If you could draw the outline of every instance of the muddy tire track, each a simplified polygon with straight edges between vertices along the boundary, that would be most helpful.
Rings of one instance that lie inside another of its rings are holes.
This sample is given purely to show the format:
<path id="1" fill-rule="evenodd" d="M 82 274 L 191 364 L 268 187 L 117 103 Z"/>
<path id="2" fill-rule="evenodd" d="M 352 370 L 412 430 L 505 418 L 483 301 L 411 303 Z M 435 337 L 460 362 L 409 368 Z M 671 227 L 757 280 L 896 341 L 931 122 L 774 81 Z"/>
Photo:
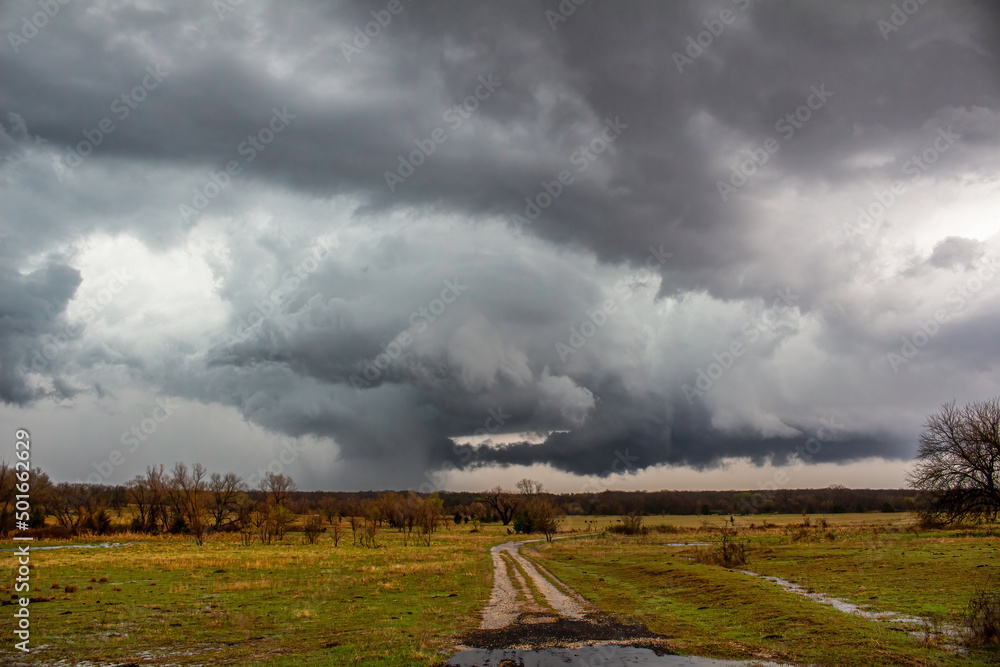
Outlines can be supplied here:
<path id="1" fill-rule="evenodd" d="M 583 620 L 590 608 L 585 599 L 532 560 L 520 553 L 520 548 L 531 541 L 511 541 L 492 547 L 491 551 L 494 567 L 494 585 L 489 602 L 483 611 L 483 620 L 479 629 L 497 629 L 506 627 L 520 621 L 527 615 L 536 616 L 540 613 L 552 616 L 552 620 L 560 619 Z M 511 579 L 505 561 L 509 561 L 515 568 L 515 580 Z M 542 600 L 536 600 L 531 587 L 541 595 Z M 539 603 L 543 603 L 548 608 L 539 608 Z M 559 586 L 553 585 L 554 580 Z"/>
<path id="2" fill-rule="evenodd" d="M 531 557 L 538 553 L 529 547 L 526 554 L 521 552 L 522 546 L 542 540 L 522 540 L 503 543 L 490 548 L 494 567 L 494 583 L 490 598 L 482 613 L 482 621 L 479 629 L 467 633 L 459 638 L 463 645 L 485 649 L 526 648 L 538 649 L 559 646 L 585 645 L 597 642 L 637 647 L 647 647 L 659 652 L 667 652 L 669 645 L 666 637 L 649 631 L 644 625 L 617 620 L 602 613 L 583 597 Z"/>

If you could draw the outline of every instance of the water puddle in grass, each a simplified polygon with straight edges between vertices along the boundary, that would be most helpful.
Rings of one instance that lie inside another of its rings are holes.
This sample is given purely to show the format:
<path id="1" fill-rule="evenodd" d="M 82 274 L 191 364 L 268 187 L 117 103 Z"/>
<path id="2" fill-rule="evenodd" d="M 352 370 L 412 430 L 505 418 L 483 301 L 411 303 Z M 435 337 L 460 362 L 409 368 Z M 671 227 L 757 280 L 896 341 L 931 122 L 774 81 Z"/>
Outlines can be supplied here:
<path id="1" fill-rule="evenodd" d="M 783 667 L 778 663 L 759 661 L 744 661 L 720 660 L 690 656 L 668 655 L 658 655 L 652 649 L 612 645 L 597 645 L 572 648 L 556 648 L 537 650 L 507 649 L 475 649 L 460 652 L 451 658 L 443 667 L 552 667 L 570 665 L 604 666 L 608 667 L 642 665 L 661 667 Z"/>
<path id="2" fill-rule="evenodd" d="M 80 549 L 97 548 L 115 548 L 134 545 L 139 543 L 109 543 L 96 544 L 70 545 L 42 546 L 36 546 L 32 545 L 28 546 L 29 551 L 71 549 L 82 548 Z M 19 549 L 0 549 L 0 552 L 10 552 L 19 551 Z"/>
<path id="3" fill-rule="evenodd" d="M 941 624 L 935 629 L 928 619 L 890 611 L 879 612 L 869 611 L 862 606 L 844 599 L 832 597 L 823 593 L 811 592 L 802 586 L 781 578 L 763 575 L 747 570 L 736 570 L 744 574 L 764 579 L 777 584 L 787 591 L 833 607 L 838 611 L 874 621 L 885 621 L 915 625 L 932 630 L 939 630 L 941 634 L 953 638 L 961 638 L 961 632 L 958 627 L 948 624 Z M 910 633 L 917 636 L 923 636 L 921 632 Z"/>

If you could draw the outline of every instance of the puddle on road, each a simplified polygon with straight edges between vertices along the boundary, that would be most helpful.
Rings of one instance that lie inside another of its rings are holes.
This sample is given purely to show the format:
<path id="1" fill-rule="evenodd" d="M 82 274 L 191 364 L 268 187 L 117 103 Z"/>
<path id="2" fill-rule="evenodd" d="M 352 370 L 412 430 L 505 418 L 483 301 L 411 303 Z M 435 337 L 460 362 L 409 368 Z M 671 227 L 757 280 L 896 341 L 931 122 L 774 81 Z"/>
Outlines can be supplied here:
<path id="1" fill-rule="evenodd" d="M 598 645 L 573 648 L 555 648 L 540 650 L 502 649 L 474 649 L 457 653 L 443 667 L 562 667 L 566 665 L 604 666 L 608 667 L 642 665 L 661 667 L 747 667 L 751 665 L 765 667 L 784 667 L 778 663 L 758 661 L 743 661 L 721 660 L 689 656 L 667 655 L 658 655 L 650 649 L 611 645 Z"/>

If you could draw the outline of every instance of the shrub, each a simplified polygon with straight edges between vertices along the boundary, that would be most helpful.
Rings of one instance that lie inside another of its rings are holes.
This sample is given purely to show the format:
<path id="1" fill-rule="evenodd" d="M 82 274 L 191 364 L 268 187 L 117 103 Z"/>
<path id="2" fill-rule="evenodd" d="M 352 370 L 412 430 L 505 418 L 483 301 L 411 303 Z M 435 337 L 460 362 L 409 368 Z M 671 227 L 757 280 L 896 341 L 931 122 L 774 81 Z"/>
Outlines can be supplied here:
<path id="1" fill-rule="evenodd" d="M 650 527 L 650 529 L 656 532 L 663 534 L 676 534 L 680 532 L 680 528 L 672 524 L 663 524 Z"/>
<path id="2" fill-rule="evenodd" d="M 322 517 L 317 514 L 311 516 L 307 521 L 304 527 L 304 532 L 306 539 L 309 544 L 315 544 L 319 537 L 320 533 L 326 530 L 323 526 Z"/>
<path id="3" fill-rule="evenodd" d="M 973 595 L 966 607 L 966 622 L 969 632 L 968 636 L 970 644 L 977 646 L 987 646 L 1000 647 L 1000 581 L 995 580 L 990 574 L 983 583 L 977 584 Z"/>
<path id="4" fill-rule="evenodd" d="M 748 561 L 748 550 L 744 541 L 736 539 L 736 530 L 729 528 L 723 528 L 720 542 L 709 548 L 696 548 L 694 554 L 694 560 L 699 563 L 720 565 L 727 568 L 740 567 L 746 565 Z"/>
<path id="5" fill-rule="evenodd" d="M 609 532 L 626 535 L 647 535 L 650 528 L 642 526 L 642 516 L 638 513 L 632 513 L 627 515 L 623 515 L 620 519 L 620 525 L 616 525 L 609 528 Z"/>
<path id="6" fill-rule="evenodd" d="M 534 532 L 534 527 L 533 522 L 530 516 L 527 512 L 522 512 L 514 518 L 512 525 L 516 533 L 527 534 Z"/>

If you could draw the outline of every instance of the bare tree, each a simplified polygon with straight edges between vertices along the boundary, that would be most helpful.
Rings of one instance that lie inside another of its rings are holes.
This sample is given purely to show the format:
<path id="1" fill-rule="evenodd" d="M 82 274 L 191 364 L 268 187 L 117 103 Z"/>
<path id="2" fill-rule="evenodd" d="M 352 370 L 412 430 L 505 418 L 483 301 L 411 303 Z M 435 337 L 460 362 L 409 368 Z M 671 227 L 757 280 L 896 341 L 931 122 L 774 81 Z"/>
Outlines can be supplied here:
<path id="1" fill-rule="evenodd" d="M 128 500 L 135 507 L 135 511 L 139 514 L 133 520 L 133 530 L 138 530 L 140 531 L 149 529 L 152 501 L 152 491 L 147 483 L 146 479 L 142 475 L 138 475 L 126 484 L 126 491 Z"/>
<path id="2" fill-rule="evenodd" d="M 189 532 L 195 539 L 198 545 L 202 545 L 207 527 L 205 520 L 207 485 L 205 479 L 207 472 L 202 464 L 196 462 L 189 472 L 186 466 L 178 461 L 175 465 L 171 479 L 172 494 L 177 512 L 186 522 Z"/>
<path id="3" fill-rule="evenodd" d="M 167 482 L 164 472 L 164 467 L 161 463 L 158 468 L 154 466 L 147 466 L 146 473 L 146 485 L 149 489 L 150 497 L 150 511 L 149 530 L 155 532 L 160 524 L 165 531 L 168 527 Z"/>
<path id="4" fill-rule="evenodd" d="M 516 487 L 520 493 L 528 499 L 531 499 L 543 492 L 542 484 L 540 482 L 526 478 L 525 478 L 516 483 Z"/>
<path id="5" fill-rule="evenodd" d="M 255 521 L 258 502 L 249 497 L 246 493 L 241 492 L 234 502 L 235 512 L 235 522 L 239 530 L 243 546 L 249 546 L 253 544 L 256 536 L 256 526 Z"/>
<path id="6" fill-rule="evenodd" d="M 927 419 L 920 441 L 917 461 L 909 475 L 909 483 L 923 493 L 917 511 L 926 519 L 950 522 L 966 520 L 977 521 L 994 521 L 1000 514 L 1000 397 L 988 401 L 974 402 L 958 409 L 954 402 L 942 406 L 941 410 Z"/>
<path id="7" fill-rule="evenodd" d="M 212 473 L 208 486 L 211 496 L 211 508 L 213 520 L 213 527 L 217 530 L 222 527 L 224 522 L 231 517 L 235 510 L 236 501 L 241 493 L 248 489 L 240 476 L 234 473 L 228 473 L 224 475 L 217 473 Z"/>
<path id="8" fill-rule="evenodd" d="M 337 547 L 342 533 L 342 525 L 340 516 L 336 515 L 330 522 L 330 533 L 335 547 Z"/>
<path id="9" fill-rule="evenodd" d="M 443 501 L 434 493 L 429 497 L 419 502 L 415 508 L 416 522 L 419 528 L 420 535 L 424 540 L 426 545 L 430 546 L 431 540 L 431 536 L 441 522 L 443 507 Z"/>
<path id="10" fill-rule="evenodd" d="M 264 494 L 265 498 L 270 505 L 286 505 L 292 494 L 297 491 L 297 487 L 292 478 L 283 474 L 277 474 L 269 472 L 260 483 L 259 488 Z"/>
<path id="11" fill-rule="evenodd" d="M 357 542 L 358 532 L 363 523 L 363 519 L 354 511 L 348 517 L 348 522 L 352 532 L 352 542 L 353 546 L 357 546 Z"/>
<path id="12" fill-rule="evenodd" d="M 505 490 L 499 485 L 481 494 L 481 501 L 495 512 L 499 517 L 505 526 L 510 524 L 521 505 L 522 499 L 518 496 Z"/>
<path id="13" fill-rule="evenodd" d="M 557 531 L 559 522 L 558 518 L 560 514 L 559 510 L 553 501 L 547 497 L 538 496 L 532 500 L 530 512 L 533 525 L 536 530 L 543 533 L 547 541 L 551 542 L 553 537 Z"/>
<path id="14" fill-rule="evenodd" d="M 311 544 L 315 544 L 318 539 L 320 534 L 326 530 L 324 526 L 322 517 L 318 514 L 312 514 L 307 520 L 304 527 L 304 533 L 308 543 Z"/>

